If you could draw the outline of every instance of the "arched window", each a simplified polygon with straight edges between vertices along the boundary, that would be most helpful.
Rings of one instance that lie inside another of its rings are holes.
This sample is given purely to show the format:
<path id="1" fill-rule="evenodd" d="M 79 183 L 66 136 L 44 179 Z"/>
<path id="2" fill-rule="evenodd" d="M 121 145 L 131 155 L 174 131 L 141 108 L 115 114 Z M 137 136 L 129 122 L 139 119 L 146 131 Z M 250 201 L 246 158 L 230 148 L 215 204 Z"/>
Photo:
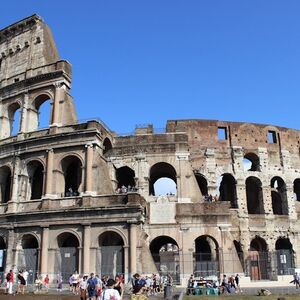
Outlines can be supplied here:
<path id="1" fill-rule="evenodd" d="M 31 122 L 30 127 L 31 125 L 31 130 L 41 129 L 42 128 L 49 127 L 49 126 L 52 122 L 52 101 L 49 97 L 48 95 L 42 94 L 35 99 L 33 103 L 35 111 L 31 113 Z"/>
<path id="2" fill-rule="evenodd" d="M 195 241 L 195 248 L 194 259 L 195 263 L 194 268 L 194 272 L 195 276 L 203 277 L 218 274 L 219 268 L 219 260 L 218 251 L 219 247 L 217 241 L 213 238 L 207 235 L 203 235 L 198 237 Z"/>
<path id="3" fill-rule="evenodd" d="M 231 208 L 237 208 L 238 206 L 237 202 L 236 185 L 236 181 L 234 177 L 230 174 L 226 174 L 222 175 L 219 188 L 219 201 L 230 201 L 231 205 Z"/>
<path id="4" fill-rule="evenodd" d="M 257 178 L 252 176 L 246 179 L 246 190 L 247 204 L 248 214 L 264 214 L 263 200 L 262 185 L 261 181 Z"/>
<path id="5" fill-rule="evenodd" d="M 177 242 L 172 238 L 168 236 L 159 236 L 154 238 L 150 244 L 150 251 L 154 260 L 157 272 L 161 272 L 164 274 L 170 273 L 174 281 L 180 281 L 180 267 L 179 252 L 179 248 Z"/>
<path id="6" fill-rule="evenodd" d="M 4 166 L 0 168 L 0 185 L 1 199 L 1 203 L 7 203 L 11 198 L 11 180 L 12 176 L 10 168 L 6 166 Z"/>
<path id="7" fill-rule="evenodd" d="M 149 194 L 154 196 L 156 195 L 177 194 L 176 177 L 176 171 L 173 166 L 169 164 L 164 162 L 160 162 L 152 166 L 150 170 L 149 189 Z"/>
<path id="8" fill-rule="evenodd" d="M 243 160 L 244 171 L 260 171 L 260 166 L 259 157 L 254 153 L 246 153 Z"/>
<path id="9" fill-rule="evenodd" d="M 118 188 L 122 189 L 122 187 L 124 188 L 125 186 L 126 190 L 127 191 L 132 191 L 132 188 L 135 187 L 135 174 L 134 170 L 133 170 L 127 166 L 123 166 L 125 167 L 118 168 L 116 171 L 116 178 L 118 182 Z"/>
<path id="10" fill-rule="evenodd" d="M 82 180 L 82 164 L 79 158 L 75 156 L 71 155 L 64 158 L 61 163 L 63 172 L 64 173 L 65 187 L 65 195 L 66 197 L 79 196 L 79 192 Z"/>
<path id="11" fill-rule="evenodd" d="M 275 247 L 277 254 L 277 265 L 278 275 L 287 275 L 291 274 L 289 272 L 290 270 L 295 268 L 294 255 L 294 253 L 292 245 L 289 239 L 287 238 L 279 238 L 276 242 Z"/>
<path id="12" fill-rule="evenodd" d="M 111 149 L 112 149 L 112 144 L 109 138 L 105 138 L 103 144 L 103 155 L 107 155 L 109 154 Z"/>
<path id="13" fill-rule="evenodd" d="M 271 179 L 271 191 L 272 203 L 273 213 L 276 215 L 287 215 L 288 213 L 288 207 L 286 191 L 286 187 L 285 183 L 282 178 L 276 176 Z"/>
<path id="14" fill-rule="evenodd" d="M 294 196 L 295 200 L 300 201 L 300 179 L 298 178 L 294 180 L 293 190 L 294 194 Z"/>
<path id="15" fill-rule="evenodd" d="M 39 161 L 32 161 L 28 163 L 27 167 L 29 179 L 30 189 L 30 199 L 42 199 L 43 189 L 44 172 L 44 168 L 43 166 Z"/>
<path id="16" fill-rule="evenodd" d="M 17 103 L 13 103 L 8 107 L 8 111 L 9 127 L 9 136 L 17 135 L 19 133 L 21 124 L 21 109 L 19 104 Z"/>
<path id="17" fill-rule="evenodd" d="M 99 274 L 105 274 L 114 278 L 118 274 L 124 274 L 124 242 L 121 236 L 117 233 L 113 231 L 108 231 L 103 233 L 99 237 L 99 249 L 97 252 L 97 258 L 96 269 Z"/>
<path id="18" fill-rule="evenodd" d="M 59 249 L 58 255 L 56 257 L 55 265 L 55 269 L 56 273 L 61 274 L 63 279 L 63 280 L 67 282 L 71 274 L 78 270 L 79 264 L 79 251 L 78 253 L 79 242 L 76 236 L 69 232 L 65 232 L 60 234 L 57 238 L 57 242 Z"/>
<path id="19" fill-rule="evenodd" d="M 206 179 L 203 175 L 199 173 L 195 173 L 196 181 L 197 179 L 198 186 L 203 197 L 208 196 L 208 184 Z"/>

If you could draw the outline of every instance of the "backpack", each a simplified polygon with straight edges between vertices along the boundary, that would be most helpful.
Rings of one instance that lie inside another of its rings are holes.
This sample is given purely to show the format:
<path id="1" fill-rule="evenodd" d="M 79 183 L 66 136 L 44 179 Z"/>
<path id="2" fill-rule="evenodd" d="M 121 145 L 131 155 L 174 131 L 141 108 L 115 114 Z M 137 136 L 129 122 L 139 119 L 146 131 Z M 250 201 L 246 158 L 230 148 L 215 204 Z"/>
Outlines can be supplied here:
<path id="1" fill-rule="evenodd" d="M 6 280 L 9 281 L 11 278 L 11 274 L 9 272 L 6 276 Z"/>

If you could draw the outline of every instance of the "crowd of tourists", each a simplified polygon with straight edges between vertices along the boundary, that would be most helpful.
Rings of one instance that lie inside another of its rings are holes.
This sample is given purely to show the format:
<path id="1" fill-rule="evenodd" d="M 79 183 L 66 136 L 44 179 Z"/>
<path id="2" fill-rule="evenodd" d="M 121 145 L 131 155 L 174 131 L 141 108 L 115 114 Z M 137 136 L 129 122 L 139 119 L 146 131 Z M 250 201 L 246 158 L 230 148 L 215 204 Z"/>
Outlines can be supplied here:
<path id="1" fill-rule="evenodd" d="M 93 273 L 88 276 L 80 276 L 76 271 L 69 277 L 69 287 L 71 292 L 76 295 L 80 295 L 81 300 L 91 299 L 92 300 L 118 300 L 122 299 L 125 291 L 124 284 L 124 279 L 123 275 L 118 275 L 113 278 L 108 276 L 104 276 L 101 278 Z M 170 274 L 164 276 L 160 276 L 157 274 L 153 274 L 150 276 L 143 276 L 137 273 L 132 276 L 130 280 L 131 287 L 130 291 L 133 296 L 144 296 L 145 300 L 149 295 L 156 295 L 164 291 L 164 287 L 172 285 L 173 280 Z M 62 288 L 59 285 L 58 290 Z"/>
<path id="2" fill-rule="evenodd" d="M 219 278 L 209 279 L 205 279 L 201 277 L 197 279 L 195 278 L 193 274 L 189 278 L 188 282 L 187 291 L 186 290 L 187 295 L 193 294 L 194 295 L 204 293 L 203 288 L 207 294 L 210 290 L 215 294 L 236 293 L 240 293 L 242 292 L 240 288 L 240 278 L 239 274 L 228 276 L 224 274 L 223 277 Z"/>

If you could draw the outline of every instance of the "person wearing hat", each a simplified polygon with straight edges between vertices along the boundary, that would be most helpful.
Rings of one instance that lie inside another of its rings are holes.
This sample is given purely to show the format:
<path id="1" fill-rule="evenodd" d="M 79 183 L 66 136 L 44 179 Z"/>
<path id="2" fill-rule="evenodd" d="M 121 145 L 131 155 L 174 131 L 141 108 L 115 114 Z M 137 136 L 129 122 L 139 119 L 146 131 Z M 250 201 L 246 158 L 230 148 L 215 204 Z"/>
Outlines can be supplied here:
<path id="1" fill-rule="evenodd" d="M 110 277 L 107 282 L 107 288 L 102 291 L 100 299 L 103 300 L 121 300 L 121 297 L 118 291 L 114 289 L 114 285 L 117 283 L 112 279 Z"/>

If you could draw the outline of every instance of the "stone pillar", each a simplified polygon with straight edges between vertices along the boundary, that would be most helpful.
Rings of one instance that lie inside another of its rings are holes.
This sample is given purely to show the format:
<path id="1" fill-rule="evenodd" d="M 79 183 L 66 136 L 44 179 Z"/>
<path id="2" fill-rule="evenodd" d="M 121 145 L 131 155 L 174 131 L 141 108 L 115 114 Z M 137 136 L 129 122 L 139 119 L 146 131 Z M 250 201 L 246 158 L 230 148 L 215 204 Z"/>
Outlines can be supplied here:
<path id="1" fill-rule="evenodd" d="M 129 234 L 130 242 L 130 273 L 131 277 L 135 272 L 136 274 L 136 266 L 137 254 L 136 250 L 137 242 L 137 224 L 135 223 L 131 223 L 130 221 L 130 230 Z"/>
<path id="2" fill-rule="evenodd" d="M 42 236 L 41 256 L 41 273 L 43 276 L 47 274 L 48 272 L 48 256 L 49 238 L 49 227 L 43 227 Z"/>
<path id="3" fill-rule="evenodd" d="M 124 251 L 124 282 L 128 282 L 130 278 L 129 275 L 129 247 L 127 246 L 125 246 L 123 247 Z"/>
<path id="4" fill-rule="evenodd" d="M 27 131 L 27 117 L 28 101 L 28 94 L 27 92 L 24 96 L 23 106 L 22 107 L 21 118 L 20 123 L 21 121 L 20 128 L 20 132 L 23 133 Z"/>
<path id="5" fill-rule="evenodd" d="M 52 194 L 52 190 L 53 174 L 53 165 L 54 153 L 53 149 L 49 149 L 48 151 L 47 149 L 47 159 L 46 176 L 46 185 L 45 196 L 48 197 Z"/>
<path id="6" fill-rule="evenodd" d="M 63 101 L 65 92 L 62 84 L 61 83 L 57 83 L 56 85 L 55 83 L 55 94 L 53 103 L 52 122 L 51 126 L 60 126 L 61 124 L 60 115 L 60 102 Z"/>
<path id="7" fill-rule="evenodd" d="M 93 145 L 91 144 L 89 144 L 85 146 L 86 148 L 86 170 L 85 168 L 86 174 L 85 173 L 86 182 L 85 193 L 87 194 L 91 194 L 92 192 L 93 187 L 92 186 L 92 174 L 93 156 Z"/>
<path id="8" fill-rule="evenodd" d="M 11 199 L 7 204 L 7 212 L 9 213 L 13 213 L 17 211 L 17 203 L 19 199 L 18 198 L 19 177 L 20 171 L 20 157 L 17 155 L 15 155 L 14 160 L 14 164 L 12 178 L 12 190 Z"/>
<path id="9" fill-rule="evenodd" d="M 15 229 L 11 228 L 9 229 L 8 230 L 7 244 L 6 253 L 5 271 L 5 273 L 9 272 L 9 270 L 14 268 L 13 263 L 14 265 L 14 259 L 15 251 L 13 251 L 14 243 L 14 230 Z"/>
<path id="10" fill-rule="evenodd" d="M 83 265 L 82 269 L 84 274 L 89 274 L 91 270 L 90 269 L 90 252 L 91 234 L 91 226 L 89 225 L 84 225 L 83 240 L 84 241 L 83 246 Z"/>

